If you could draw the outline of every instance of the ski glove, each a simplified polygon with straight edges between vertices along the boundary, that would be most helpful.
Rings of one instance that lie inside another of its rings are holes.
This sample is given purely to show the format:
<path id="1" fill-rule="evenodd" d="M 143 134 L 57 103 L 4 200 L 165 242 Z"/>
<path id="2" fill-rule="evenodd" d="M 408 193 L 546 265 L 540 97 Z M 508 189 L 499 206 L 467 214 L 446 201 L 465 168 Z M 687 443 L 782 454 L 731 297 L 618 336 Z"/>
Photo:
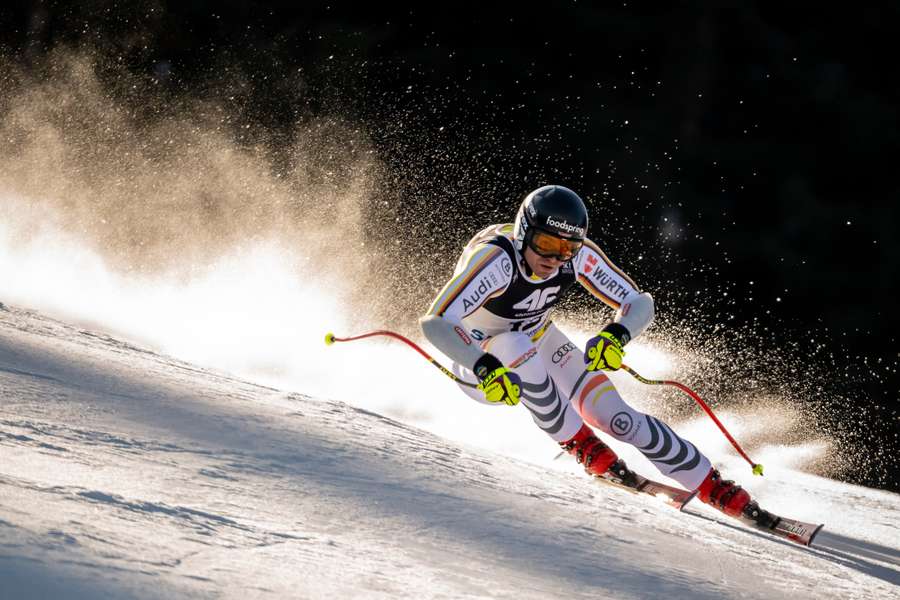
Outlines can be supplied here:
<path id="1" fill-rule="evenodd" d="M 492 403 L 504 403 L 511 406 L 519 403 L 521 390 L 521 379 L 516 373 L 503 366 L 499 359 L 486 352 L 476 363 L 473 370 L 482 382 L 476 387 L 484 393 L 486 401 Z"/>
<path id="2" fill-rule="evenodd" d="M 625 327 L 617 323 L 612 323 L 607 326 L 596 336 L 587 341 L 584 359 L 587 371 L 595 371 L 599 369 L 610 371 L 618 370 L 621 366 L 624 355 L 623 347 L 630 339 L 630 335 Z"/>

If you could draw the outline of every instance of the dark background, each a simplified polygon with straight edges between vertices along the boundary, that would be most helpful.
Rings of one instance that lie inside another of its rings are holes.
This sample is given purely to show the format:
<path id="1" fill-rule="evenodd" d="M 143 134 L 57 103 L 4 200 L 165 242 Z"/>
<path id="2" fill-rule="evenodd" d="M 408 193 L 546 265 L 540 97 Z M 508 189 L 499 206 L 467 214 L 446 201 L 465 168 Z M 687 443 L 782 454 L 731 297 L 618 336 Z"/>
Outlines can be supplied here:
<path id="1" fill-rule="evenodd" d="M 895 297 L 898 275 L 898 132 L 900 4 L 826 8 L 819 3 L 681 2 L 662 9 L 629 3 L 558 2 L 524 8 L 521 3 L 441 3 L 428 8 L 369 3 L 159 2 L 17 2 L 0 5 L 2 54 L 26 67 L 57 47 L 84 48 L 148 80 L 174 103 L 185 97 L 229 100 L 240 117 L 233 126 L 249 144 L 258 130 L 268 143 L 289 145 L 297 122 L 332 114 L 363 124 L 389 170 L 383 195 L 394 200 L 389 211 L 370 208 L 371 237 L 390 242 L 398 222 L 406 232 L 401 252 L 434 261 L 440 266 L 407 295 L 418 303 L 430 297 L 466 240 L 486 222 L 508 222 L 520 195 L 549 181 L 568 185 L 590 201 L 593 238 L 656 297 L 661 318 L 676 314 L 686 335 L 727 331 L 717 350 L 729 355 L 731 377 L 766 372 L 781 386 L 804 382 L 807 400 L 828 408 L 819 425 L 874 456 L 841 473 L 848 480 L 897 489 L 897 340 L 900 329 Z"/>

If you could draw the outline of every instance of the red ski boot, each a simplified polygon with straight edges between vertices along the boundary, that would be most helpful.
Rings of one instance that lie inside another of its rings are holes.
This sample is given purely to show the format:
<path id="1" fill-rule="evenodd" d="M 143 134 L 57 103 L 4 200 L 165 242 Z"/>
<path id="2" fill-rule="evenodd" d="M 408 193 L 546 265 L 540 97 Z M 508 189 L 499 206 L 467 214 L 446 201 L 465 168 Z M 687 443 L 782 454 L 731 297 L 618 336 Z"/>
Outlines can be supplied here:
<path id="1" fill-rule="evenodd" d="M 579 463 L 583 463 L 587 473 L 596 476 L 602 476 L 618 459 L 617 455 L 605 444 L 597 438 L 593 431 L 584 423 L 575 436 L 566 442 L 561 442 L 560 445 L 563 450 L 574 456 Z"/>
<path id="2" fill-rule="evenodd" d="M 722 480 L 719 472 L 713 468 L 698 488 L 697 497 L 703 502 L 711 505 L 731 517 L 741 517 L 750 506 L 751 500 L 749 493 L 730 480 Z"/>

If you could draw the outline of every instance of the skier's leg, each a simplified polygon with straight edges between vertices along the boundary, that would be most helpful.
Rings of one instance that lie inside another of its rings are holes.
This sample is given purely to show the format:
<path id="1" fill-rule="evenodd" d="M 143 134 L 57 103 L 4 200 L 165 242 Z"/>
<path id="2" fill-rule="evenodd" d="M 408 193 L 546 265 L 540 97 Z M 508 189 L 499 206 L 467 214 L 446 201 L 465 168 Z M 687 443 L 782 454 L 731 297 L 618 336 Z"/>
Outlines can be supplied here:
<path id="1" fill-rule="evenodd" d="M 508 368 L 512 368 L 522 380 L 521 402 L 531 413 L 535 424 L 584 465 L 587 472 L 594 475 L 602 475 L 618 458 L 606 444 L 601 442 L 572 407 L 567 396 L 561 393 L 556 381 L 550 376 L 540 353 L 547 347 L 541 342 L 535 343 L 524 334 L 511 332 L 492 337 L 485 345 L 485 349 L 499 358 Z"/>
<path id="2" fill-rule="evenodd" d="M 729 480 L 723 480 L 717 470 L 712 468 L 709 460 L 690 442 L 680 437 L 665 423 L 649 415 L 636 411 L 623 400 L 606 374 L 602 372 L 590 373 L 584 370 L 583 353 L 552 325 L 541 340 L 541 357 L 552 377 L 561 389 L 561 394 L 569 394 L 572 405 L 589 425 L 596 427 L 617 439 L 637 447 L 659 471 L 677 481 L 688 490 L 697 490 L 699 499 L 732 516 L 737 516 L 755 506 L 747 492 Z"/>
<path id="3" fill-rule="evenodd" d="M 693 490 L 698 488 L 710 472 L 711 462 L 690 442 L 677 435 L 668 425 L 652 416 L 637 411 L 624 401 L 605 372 L 588 372 L 584 370 L 583 352 L 555 327 L 551 327 L 541 341 L 548 349 L 541 353 L 550 372 L 564 393 L 570 396 L 571 404 L 587 423 L 623 442 L 633 445 L 645 455 L 660 472 L 676 480 L 687 489 Z"/>

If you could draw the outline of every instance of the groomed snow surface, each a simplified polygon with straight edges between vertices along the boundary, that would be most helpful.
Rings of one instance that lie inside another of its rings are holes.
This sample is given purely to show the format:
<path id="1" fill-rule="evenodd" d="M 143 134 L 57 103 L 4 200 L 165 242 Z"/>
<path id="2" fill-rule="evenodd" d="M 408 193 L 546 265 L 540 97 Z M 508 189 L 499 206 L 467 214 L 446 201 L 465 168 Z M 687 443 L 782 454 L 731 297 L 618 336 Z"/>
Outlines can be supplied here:
<path id="1" fill-rule="evenodd" d="M 452 442 L 347 403 L 257 385 L 7 305 L 0 310 L 0 599 L 166 598 L 592 598 L 900 598 L 900 496 L 784 469 L 767 472 L 766 506 L 796 518 L 827 523 L 814 548 L 803 548 L 746 528 L 699 504 L 680 514 L 656 500 L 595 483 L 576 470 L 553 469 Z"/>

